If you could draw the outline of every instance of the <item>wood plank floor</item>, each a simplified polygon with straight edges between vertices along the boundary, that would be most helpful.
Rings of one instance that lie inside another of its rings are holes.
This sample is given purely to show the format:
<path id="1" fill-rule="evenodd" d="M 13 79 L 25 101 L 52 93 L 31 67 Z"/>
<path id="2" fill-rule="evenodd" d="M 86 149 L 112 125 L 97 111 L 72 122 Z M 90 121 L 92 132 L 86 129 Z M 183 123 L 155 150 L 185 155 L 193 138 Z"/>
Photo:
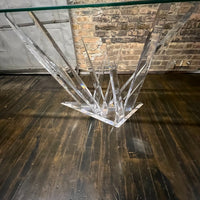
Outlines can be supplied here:
<path id="1" fill-rule="evenodd" d="M 61 105 L 60 102 L 67 100 L 67 95 L 51 76 L 0 76 L 0 200 L 126 200 L 163 200 L 168 199 L 193 200 L 200 199 L 200 86 L 200 74 L 169 74 L 161 75 L 149 74 L 145 82 L 139 100 L 144 103 L 143 107 L 120 128 L 116 129 Z"/>

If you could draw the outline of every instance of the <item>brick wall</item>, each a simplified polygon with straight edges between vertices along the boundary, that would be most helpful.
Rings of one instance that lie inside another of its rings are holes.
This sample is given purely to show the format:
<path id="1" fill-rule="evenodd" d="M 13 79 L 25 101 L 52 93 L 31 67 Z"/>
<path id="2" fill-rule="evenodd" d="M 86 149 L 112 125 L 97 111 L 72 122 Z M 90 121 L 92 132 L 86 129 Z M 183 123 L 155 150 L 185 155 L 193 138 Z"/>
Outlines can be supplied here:
<path id="1" fill-rule="evenodd" d="M 72 26 L 75 44 L 78 64 L 81 70 L 88 70 L 89 65 L 82 41 L 83 39 L 90 56 L 92 62 L 96 68 L 101 67 L 103 61 L 105 61 L 108 57 L 111 61 L 115 60 L 118 64 L 119 71 L 131 71 L 135 69 L 143 47 L 148 31 L 151 27 L 158 8 L 157 4 L 153 5 L 147 5 L 106 8 L 96 8 L 76 9 L 71 11 L 72 21 Z M 173 41 L 161 50 L 155 55 L 152 63 L 151 70 L 155 71 L 172 70 L 180 70 L 195 71 L 200 69 L 200 7 L 190 18 L 188 22 L 184 26 L 177 34 Z M 178 3 L 174 4 L 163 4 L 159 13 L 160 23 L 163 26 L 162 37 L 170 30 L 177 21 L 177 19 L 184 15 L 191 5 L 188 3 Z M 89 1 L 79 0 L 74 3 L 100 3 L 97 0 Z"/>

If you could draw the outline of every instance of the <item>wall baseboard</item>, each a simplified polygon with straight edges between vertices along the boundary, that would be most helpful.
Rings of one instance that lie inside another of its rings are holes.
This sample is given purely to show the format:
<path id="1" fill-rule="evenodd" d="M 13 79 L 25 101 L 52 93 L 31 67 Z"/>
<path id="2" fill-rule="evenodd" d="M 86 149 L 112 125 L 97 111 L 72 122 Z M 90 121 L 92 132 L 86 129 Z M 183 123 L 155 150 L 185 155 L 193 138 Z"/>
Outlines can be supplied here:
<path id="1" fill-rule="evenodd" d="M 21 75 L 20 74 L 24 75 L 28 74 L 32 75 L 36 74 L 40 75 L 44 74 L 48 75 L 49 73 L 44 69 L 20 69 L 16 70 L 0 70 L 0 75 L 8 74 L 12 75 L 10 74 L 17 74 Z M 200 70 L 151 70 L 147 73 L 151 74 L 174 73 L 200 73 Z M 118 74 L 131 74 L 134 72 L 132 71 L 118 71 Z M 84 75 L 88 75 L 90 73 L 87 71 L 80 70 L 80 74 Z"/>

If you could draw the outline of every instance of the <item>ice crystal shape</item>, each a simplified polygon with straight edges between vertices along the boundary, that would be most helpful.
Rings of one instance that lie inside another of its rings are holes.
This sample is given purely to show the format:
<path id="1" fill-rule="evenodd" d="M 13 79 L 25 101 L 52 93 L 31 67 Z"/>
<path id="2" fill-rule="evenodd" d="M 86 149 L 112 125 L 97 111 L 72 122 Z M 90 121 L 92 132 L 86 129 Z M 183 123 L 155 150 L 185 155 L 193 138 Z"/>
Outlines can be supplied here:
<path id="1" fill-rule="evenodd" d="M 74 102 L 64 102 L 62 104 L 101 121 L 115 127 L 119 127 L 137 111 L 143 104 L 141 103 L 136 103 L 140 90 L 150 67 L 153 56 L 156 51 L 169 42 L 185 23 L 198 6 L 194 2 L 189 10 L 174 26 L 164 38 L 160 41 L 161 26 L 159 26 L 159 14 L 160 8 L 159 8 L 155 17 L 153 25 L 147 36 L 136 70 L 124 84 L 125 85 L 120 86 L 117 70 L 117 62 L 111 63 L 107 57 L 103 62 L 102 60 L 101 74 L 97 74 L 95 69 L 92 63 L 86 46 L 83 39 L 83 44 L 89 63 L 91 69 L 90 76 L 93 82 L 94 90 L 92 93 L 77 72 L 70 66 L 66 57 L 46 29 L 40 22 L 36 15 L 30 11 L 30 15 L 36 23 L 41 29 L 59 53 L 67 65 L 74 77 L 72 79 L 65 70 L 55 64 L 23 31 L 5 14 L 6 18 L 13 30 L 23 42 L 27 48 L 39 62 L 58 82 L 74 100 Z M 109 80 L 105 92 L 102 88 L 102 81 L 105 70 L 109 73 Z"/>

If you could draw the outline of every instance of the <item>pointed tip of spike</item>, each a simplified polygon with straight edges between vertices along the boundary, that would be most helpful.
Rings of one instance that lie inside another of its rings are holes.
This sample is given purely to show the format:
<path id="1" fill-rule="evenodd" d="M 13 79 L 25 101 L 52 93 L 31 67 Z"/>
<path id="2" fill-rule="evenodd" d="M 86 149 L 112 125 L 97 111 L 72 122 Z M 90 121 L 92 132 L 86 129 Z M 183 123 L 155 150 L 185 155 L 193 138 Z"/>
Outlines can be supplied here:
<path id="1" fill-rule="evenodd" d="M 112 109 L 108 109 L 108 111 L 107 115 L 103 116 L 104 115 L 99 115 L 95 113 L 93 113 L 89 106 L 85 105 L 79 105 L 75 102 L 64 102 L 60 104 L 71 108 L 82 113 L 97 119 L 116 128 L 118 128 L 122 126 L 138 109 L 142 107 L 143 103 L 138 103 L 135 108 L 131 110 L 132 111 L 126 113 L 126 114 L 120 121 L 116 123 L 114 119 L 112 120 L 108 118 L 109 114 L 110 116 L 109 110 L 112 110 L 111 113 L 113 110 L 113 107 Z"/>

